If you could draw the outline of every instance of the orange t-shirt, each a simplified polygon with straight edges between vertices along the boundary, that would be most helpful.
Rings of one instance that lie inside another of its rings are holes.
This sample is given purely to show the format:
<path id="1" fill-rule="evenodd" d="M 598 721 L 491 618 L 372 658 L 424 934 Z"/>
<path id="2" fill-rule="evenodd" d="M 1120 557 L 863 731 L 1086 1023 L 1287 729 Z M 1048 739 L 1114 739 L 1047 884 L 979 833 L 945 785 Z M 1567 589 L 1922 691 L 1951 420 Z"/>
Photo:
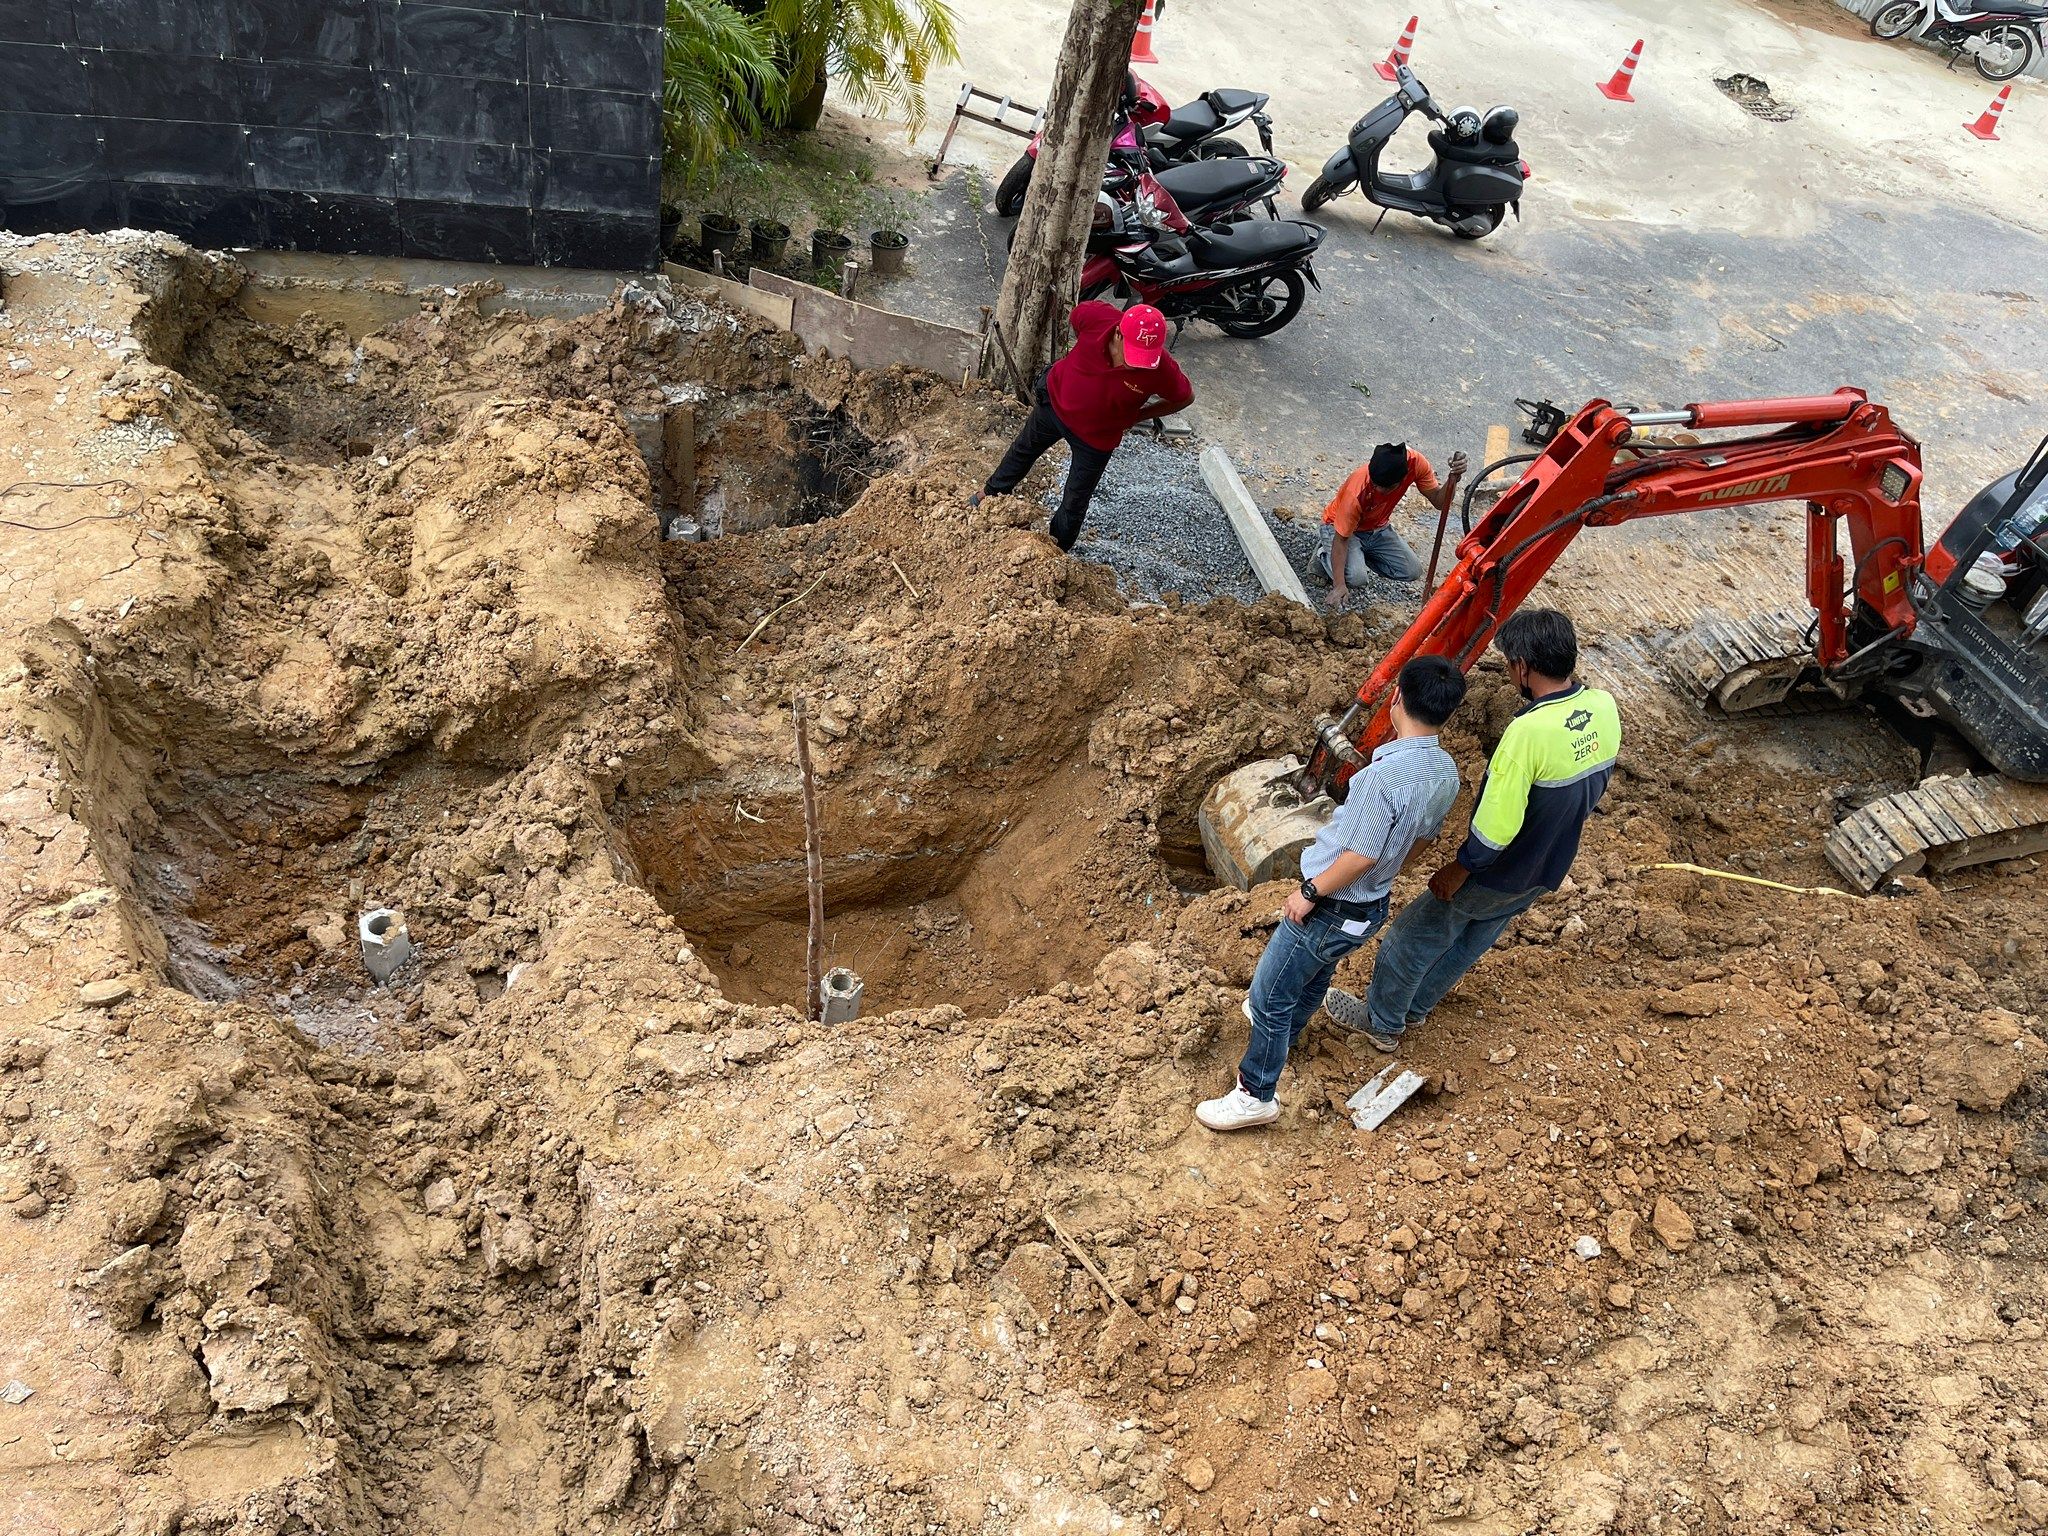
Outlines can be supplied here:
<path id="1" fill-rule="evenodd" d="M 1349 476 L 1324 512 L 1323 521 L 1333 526 L 1337 534 L 1347 538 L 1361 531 L 1370 531 L 1387 525 L 1394 509 L 1411 485 L 1425 492 L 1438 490 L 1439 482 L 1431 464 L 1422 454 L 1411 449 L 1407 452 L 1407 472 L 1396 485 L 1383 489 L 1371 484 L 1369 465 L 1362 465 Z"/>

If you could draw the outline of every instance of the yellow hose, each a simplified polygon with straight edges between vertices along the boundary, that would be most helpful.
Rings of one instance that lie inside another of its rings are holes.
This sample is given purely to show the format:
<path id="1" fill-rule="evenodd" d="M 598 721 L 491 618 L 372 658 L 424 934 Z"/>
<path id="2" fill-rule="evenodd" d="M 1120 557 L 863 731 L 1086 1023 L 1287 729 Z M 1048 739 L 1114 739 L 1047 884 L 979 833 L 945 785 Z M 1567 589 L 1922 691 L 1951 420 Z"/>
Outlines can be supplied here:
<path id="1" fill-rule="evenodd" d="M 1648 869 L 1680 871 L 1738 882 L 1796 894 L 1813 895 L 1849 896 L 1853 893 L 1830 887 L 1799 887 L 1753 876 L 1709 868 L 1689 863 L 1657 863 L 1643 867 Z"/>

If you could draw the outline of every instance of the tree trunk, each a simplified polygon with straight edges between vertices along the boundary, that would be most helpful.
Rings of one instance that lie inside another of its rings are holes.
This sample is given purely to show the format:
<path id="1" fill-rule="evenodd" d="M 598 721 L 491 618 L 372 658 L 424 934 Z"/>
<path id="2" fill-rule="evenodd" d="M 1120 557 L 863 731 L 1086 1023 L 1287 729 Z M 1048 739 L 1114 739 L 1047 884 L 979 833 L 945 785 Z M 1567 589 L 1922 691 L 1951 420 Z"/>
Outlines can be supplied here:
<path id="1" fill-rule="evenodd" d="M 1020 376 L 1005 381 L 1022 394 L 1037 371 L 1054 361 L 1067 347 L 1067 314 L 1075 298 L 1086 238 L 1112 135 L 1114 109 L 1128 69 L 1129 50 L 1143 0 L 1073 0 L 1044 118 L 1043 135 L 998 302 L 995 320 L 1009 360 Z"/>

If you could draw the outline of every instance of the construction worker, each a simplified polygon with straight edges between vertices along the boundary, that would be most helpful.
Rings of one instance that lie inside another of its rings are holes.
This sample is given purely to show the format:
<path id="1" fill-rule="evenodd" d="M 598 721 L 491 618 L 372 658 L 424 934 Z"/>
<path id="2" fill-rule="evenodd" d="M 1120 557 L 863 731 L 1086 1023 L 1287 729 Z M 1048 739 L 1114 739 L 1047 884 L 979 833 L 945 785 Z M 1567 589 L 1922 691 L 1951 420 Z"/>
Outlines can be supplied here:
<path id="1" fill-rule="evenodd" d="M 1331 583 L 1328 604 L 1340 608 L 1348 597 L 1350 583 L 1364 583 L 1368 569 L 1395 583 L 1415 582 L 1424 575 L 1424 567 L 1412 549 L 1391 524 L 1392 513 L 1411 485 L 1441 513 L 1447 513 L 1470 462 L 1462 451 L 1454 452 L 1447 463 L 1448 478 L 1440 485 L 1429 459 L 1399 443 L 1380 443 L 1367 461 L 1349 476 L 1323 513 L 1322 546 L 1316 566 Z"/>
<path id="2" fill-rule="evenodd" d="M 1012 492 L 1046 450 L 1064 437 L 1072 453 L 1061 502 L 1051 521 L 1051 534 L 1062 550 L 1071 550 L 1079 535 L 1093 493 L 1115 449 L 1131 426 L 1183 410 L 1194 399 L 1194 389 L 1166 350 L 1167 326 L 1163 313 L 1151 305 L 1137 304 L 1125 311 L 1100 301 L 1076 304 L 1069 317 L 1076 344 L 1047 371 L 1033 409 L 992 476 L 970 502 L 977 506 L 985 496 Z"/>
<path id="3" fill-rule="evenodd" d="M 1416 845 L 1437 835 L 1456 798 L 1459 782 L 1455 761 L 1440 747 L 1437 733 L 1465 696 L 1466 680 L 1456 664 L 1441 656 L 1412 659 L 1399 672 L 1389 711 L 1396 733 L 1351 780 L 1347 799 L 1301 856 L 1302 879 L 1258 965 L 1242 1008 L 1250 1024 L 1250 1038 L 1231 1091 L 1197 1105 L 1197 1120 L 1212 1131 L 1230 1131 L 1267 1124 L 1278 1118 L 1275 1087 L 1289 1053 L 1322 1002 L 1338 964 L 1367 941 L 1386 919 L 1390 887 Z"/>
<path id="4" fill-rule="evenodd" d="M 1613 697 L 1576 681 L 1577 640 L 1569 617 L 1553 609 L 1527 609 L 1509 618 L 1495 637 L 1511 679 L 1528 702 L 1511 720 L 1491 759 L 1458 857 L 1435 872 L 1428 885 L 1393 921 L 1379 947 L 1364 1008 L 1349 994 L 1332 988 L 1327 1006 L 1338 1022 L 1365 1029 L 1374 1047 L 1390 1054 L 1492 945 L 1520 912 L 1562 883 L 1578 850 L 1583 824 L 1603 796 L 1614 771 L 1621 727 Z"/>

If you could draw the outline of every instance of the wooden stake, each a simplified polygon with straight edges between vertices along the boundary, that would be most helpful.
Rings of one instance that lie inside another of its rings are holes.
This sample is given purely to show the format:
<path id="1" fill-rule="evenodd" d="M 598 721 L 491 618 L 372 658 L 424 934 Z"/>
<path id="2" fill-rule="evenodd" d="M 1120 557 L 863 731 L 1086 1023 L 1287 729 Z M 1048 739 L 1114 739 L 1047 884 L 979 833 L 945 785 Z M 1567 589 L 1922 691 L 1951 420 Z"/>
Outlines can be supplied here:
<path id="1" fill-rule="evenodd" d="M 801 694 L 793 698 L 792 715 L 796 736 L 796 756 L 801 779 L 804 820 L 809 923 L 806 956 L 806 1018 L 813 1022 L 820 1020 L 822 1006 L 822 933 L 824 914 L 822 859 L 814 777 L 807 736 L 807 709 Z"/>

